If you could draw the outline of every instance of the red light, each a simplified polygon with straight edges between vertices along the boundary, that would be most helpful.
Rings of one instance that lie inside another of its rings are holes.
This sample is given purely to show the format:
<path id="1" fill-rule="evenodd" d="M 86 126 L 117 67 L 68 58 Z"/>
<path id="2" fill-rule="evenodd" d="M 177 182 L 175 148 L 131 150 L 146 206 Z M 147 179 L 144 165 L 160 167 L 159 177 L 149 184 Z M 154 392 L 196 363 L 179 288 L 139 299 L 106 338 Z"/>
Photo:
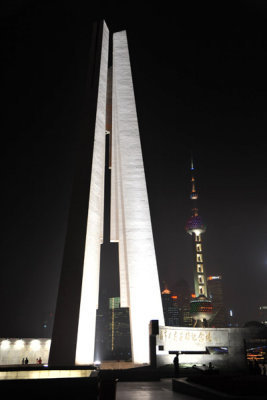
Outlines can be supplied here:
<path id="1" fill-rule="evenodd" d="M 179 297 L 177 296 L 171 296 L 172 299 L 177 299 Z"/>
<path id="2" fill-rule="evenodd" d="M 193 298 L 196 298 L 196 295 L 195 294 L 191 294 L 192 299 Z"/>

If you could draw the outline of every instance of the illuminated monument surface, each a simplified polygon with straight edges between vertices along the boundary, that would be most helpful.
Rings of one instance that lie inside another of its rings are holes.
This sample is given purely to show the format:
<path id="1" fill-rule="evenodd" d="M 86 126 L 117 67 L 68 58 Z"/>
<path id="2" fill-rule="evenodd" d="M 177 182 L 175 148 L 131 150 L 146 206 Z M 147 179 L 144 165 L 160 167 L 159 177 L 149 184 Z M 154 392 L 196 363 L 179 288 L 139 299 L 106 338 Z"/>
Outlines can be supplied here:
<path id="1" fill-rule="evenodd" d="M 244 349 L 244 338 L 240 328 L 196 328 L 164 326 L 164 321 L 144 171 L 132 80 L 126 33 L 118 32 L 113 35 L 113 67 L 108 69 L 109 43 L 109 31 L 103 22 L 91 27 L 92 46 L 90 52 L 90 62 L 87 80 L 87 95 L 79 124 L 79 138 L 80 142 L 72 192 L 52 338 L 51 343 L 46 339 L 12 339 L 0 338 L 0 364 L 12 364 L 20 362 L 22 357 L 28 356 L 34 360 L 41 355 L 44 362 L 48 359 L 52 374 L 62 366 L 85 365 L 94 362 L 95 331 L 99 294 L 100 256 L 104 233 L 105 145 L 107 132 L 111 137 L 110 165 L 111 171 L 111 224 L 110 240 L 118 243 L 121 306 L 129 308 L 130 325 L 132 345 L 132 358 L 135 363 L 150 363 L 157 366 L 173 363 L 173 352 L 181 351 L 180 363 L 206 365 L 211 361 L 222 367 L 245 368 Z M 192 188 L 191 199 L 193 203 L 192 215 L 187 225 L 187 232 L 192 235 L 196 260 L 195 265 L 195 315 L 196 319 L 208 318 L 210 314 L 210 303 L 207 297 L 207 285 L 204 270 L 202 247 L 202 235 L 205 230 L 196 205 L 197 196 L 192 169 Z M 149 322 L 157 319 L 159 327 L 154 329 L 157 324 L 152 323 L 149 334 Z"/>
<path id="2" fill-rule="evenodd" d="M 95 29 L 95 44 L 96 48 L 93 89 L 89 100 L 91 107 L 91 118 L 95 123 L 90 128 L 94 139 L 90 147 L 86 142 L 91 140 L 83 134 L 84 146 L 81 145 L 80 166 L 77 170 L 69 219 L 69 224 L 66 240 L 49 362 L 50 365 L 76 364 L 80 365 L 92 363 L 94 359 L 96 312 L 98 307 L 100 262 L 101 245 L 103 241 L 104 209 L 105 153 L 106 134 L 111 134 L 111 182 L 110 241 L 119 243 L 119 266 L 121 306 L 129 308 L 133 363 L 149 363 L 149 320 L 158 320 L 160 325 L 164 325 L 162 306 L 147 192 L 139 133 L 126 32 L 124 31 L 113 34 L 112 74 L 108 68 L 109 48 L 109 32 L 104 22 Z M 112 127 L 107 124 L 111 110 L 110 98 L 107 94 L 112 85 Z M 75 236 L 75 232 L 80 235 L 80 242 Z M 83 202 L 83 208 L 79 208 L 79 202 Z M 82 176 L 86 178 L 81 184 Z"/>

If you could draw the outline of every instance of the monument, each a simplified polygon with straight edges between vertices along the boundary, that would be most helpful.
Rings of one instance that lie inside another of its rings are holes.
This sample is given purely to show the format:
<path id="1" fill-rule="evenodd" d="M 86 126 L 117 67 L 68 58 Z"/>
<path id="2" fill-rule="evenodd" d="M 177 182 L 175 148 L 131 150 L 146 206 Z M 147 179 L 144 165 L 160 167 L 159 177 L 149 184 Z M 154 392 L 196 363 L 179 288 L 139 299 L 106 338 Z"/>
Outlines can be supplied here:
<path id="1" fill-rule="evenodd" d="M 66 370 L 92 371 L 85 366 L 94 362 L 95 334 L 99 294 L 100 257 L 104 233 L 104 207 L 106 135 L 110 134 L 111 202 L 111 225 L 110 240 L 118 243 L 119 258 L 120 306 L 129 309 L 132 360 L 136 364 L 150 364 L 154 367 L 172 363 L 174 353 L 180 352 L 180 362 L 185 365 L 200 365 L 211 362 L 222 368 L 244 369 L 246 365 L 244 346 L 245 330 L 237 328 L 210 328 L 206 326 L 192 328 L 184 327 L 165 326 L 164 321 L 144 170 L 136 110 L 127 39 L 125 31 L 114 33 L 113 38 L 112 68 L 108 66 L 110 44 L 108 30 L 104 22 L 92 25 L 91 38 L 90 63 L 88 73 L 87 95 L 81 115 L 79 135 L 80 143 L 71 199 L 53 331 L 52 340 L 31 338 L 0 338 L 0 364 L 17 364 L 27 355 L 31 361 L 41 357 L 44 363 L 48 361 L 49 371 L 59 370 L 60 376 L 66 376 Z M 192 186 L 191 199 L 193 203 L 192 215 L 187 224 L 187 231 L 193 238 L 195 261 L 194 269 L 196 298 L 192 305 L 195 318 L 204 321 L 211 313 L 203 261 L 202 238 L 205 228 L 199 215 L 196 201 L 198 197 L 195 188 L 194 168 L 192 164 Z M 111 331 L 113 349 L 114 347 L 115 324 Z M 112 305 L 112 317 L 115 322 L 115 304 Z"/>
<path id="2" fill-rule="evenodd" d="M 164 325 L 164 321 L 147 192 L 139 133 L 126 31 L 113 34 L 112 68 L 108 69 L 109 49 L 109 32 L 105 22 L 95 25 L 92 36 L 91 61 L 89 75 L 90 79 L 88 105 L 90 109 L 90 121 L 87 132 L 83 131 L 81 137 L 81 144 L 72 195 L 64 252 L 49 360 L 49 365 L 85 365 L 94 362 L 96 311 L 98 307 L 99 289 L 100 252 L 103 239 L 104 211 L 105 145 L 106 133 L 111 135 L 110 163 L 111 173 L 111 241 L 119 243 L 119 266 L 121 307 L 129 307 L 132 355 L 134 363 L 149 363 L 149 324 L 151 320 L 158 320 L 160 325 Z M 111 109 L 112 116 L 110 125 Z"/>

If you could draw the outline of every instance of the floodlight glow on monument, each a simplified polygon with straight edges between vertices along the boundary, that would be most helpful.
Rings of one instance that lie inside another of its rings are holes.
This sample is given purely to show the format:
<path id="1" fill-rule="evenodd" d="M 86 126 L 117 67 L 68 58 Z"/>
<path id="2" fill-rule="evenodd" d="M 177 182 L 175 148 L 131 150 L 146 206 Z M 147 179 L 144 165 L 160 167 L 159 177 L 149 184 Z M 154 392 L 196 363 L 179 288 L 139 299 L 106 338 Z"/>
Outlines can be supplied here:
<path id="1" fill-rule="evenodd" d="M 1 348 L 4 350 L 9 348 L 10 346 L 10 340 L 6 339 L 7 340 L 3 340 L 1 343 Z"/>
<path id="2" fill-rule="evenodd" d="M 84 260 L 83 276 L 81 296 L 80 311 L 76 352 L 76 364 L 85 364 L 93 362 L 94 354 L 96 315 L 96 310 L 98 306 L 99 278 L 100 260 L 100 248 L 103 240 L 104 194 L 105 153 L 105 136 L 106 132 L 105 127 L 106 102 L 107 80 L 108 56 L 108 49 L 109 33 L 105 24 L 104 26 L 103 33 L 99 83 L 96 119 L 93 157 L 88 215 L 86 240 Z"/>
<path id="3" fill-rule="evenodd" d="M 35 339 L 33 340 L 32 340 L 30 344 L 30 348 L 35 351 L 39 350 L 41 346 L 40 340 L 36 339 Z"/>
<path id="4" fill-rule="evenodd" d="M 119 266 L 121 307 L 129 307 L 132 347 L 132 358 L 135 363 L 149 363 L 149 324 L 151 320 L 157 319 L 160 325 L 164 325 L 164 321 L 157 267 L 146 185 L 132 79 L 126 32 L 122 31 L 113 35 L 112 97 L 112 113 L 111 184 L 110 242 L 119 242 Z M 98 306 L 100 254 L 103 235 L 105 156 L 106 115 L 106 105 L 107 87 L 110 77 L 108 73 L 108 43 L 109 31 L 104 23 L 100 70 L 93 156 L 85 252 L 84 259 L 83 276 L 76 353 L 76 364 L 86 364 L 94 362 L 95 327 L 96 323 L 96 310 Z"/>
<path id="5" fill-rule="evenodd" d="M 18 339 L 15 343 L 15 346 L 13 346 L 17 349 L 20 349 L 24 347 L 24 341 L 22 339 Z"/>

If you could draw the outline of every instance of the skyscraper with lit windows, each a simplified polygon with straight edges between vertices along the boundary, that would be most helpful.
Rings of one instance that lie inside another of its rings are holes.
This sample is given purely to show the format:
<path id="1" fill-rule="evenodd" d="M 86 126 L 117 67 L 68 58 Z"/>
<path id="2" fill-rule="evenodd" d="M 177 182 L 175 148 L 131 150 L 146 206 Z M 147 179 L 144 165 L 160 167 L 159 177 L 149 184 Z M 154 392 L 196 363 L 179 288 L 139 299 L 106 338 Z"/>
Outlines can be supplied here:
<path id="1" fill-rule="evenodd" d="M 164 317 L 166 327 L 167 326 L 180 326 L 179 309 L 178 300 L 178 296 L 166 288 L 162 292 L 162 302 Z"/>
<path id="2" fill-rule="evenodd" d="M 211 297 L 213 308 L 213 313 L 212 326 L 215 327 L 222 328 L 227 326 L 226 315 L 226 308 L 225 308 L 223 292 L 222 278 L 221 274 L 217 276 L 208 276 L 207 278 L 208 292 L 210 299 Z"/>
<path id="3" fill-rule="evenodd" d="M 95 351 L 95 360 L 127 360 L 131 359 L 131 342 L 129 318 L 129 308 L 120 307 L 120 297 L 113 297 L 109 299 L 108 303 L 102 304 L 97 311 L 96 318 L 96 328 Z"/>
<path id="4" fill-rule="evenodd" d="M 190 300 L 195 296 L 189 286 L 186 280 L 182 279 L 179 279 L 181 280 L 177 281 L 173 288 L 174 292 L 177 296 L 178 297 L 177 301 L 179 310 L 179 326 L 184 327 L 191 327 L 193 324 L 192 316 L 190 314 Z"/>

